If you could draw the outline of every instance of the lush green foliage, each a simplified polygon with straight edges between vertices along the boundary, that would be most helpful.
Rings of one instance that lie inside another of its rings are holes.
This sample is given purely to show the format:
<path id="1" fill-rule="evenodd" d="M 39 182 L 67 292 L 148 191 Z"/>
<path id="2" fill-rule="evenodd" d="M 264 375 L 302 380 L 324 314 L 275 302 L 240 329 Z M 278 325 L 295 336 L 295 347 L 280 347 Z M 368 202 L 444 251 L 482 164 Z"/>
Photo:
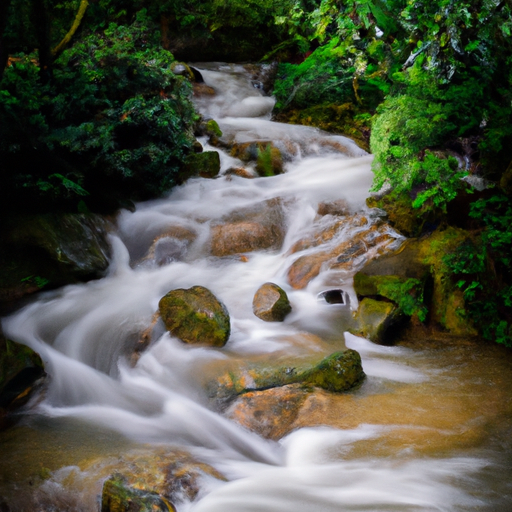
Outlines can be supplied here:
<path id="1" fill-rule="evenodd" d="M 37 63 L 24 56 L 5 71 L 0 94 L 0 155 L 7 164 L 3 177 L 5 190 L 41 203 L 64 199 L 71 205 L 83 200 L 95 207 L 114 206 L 120 198 L 142 199 L 153 196 L 170 188 L 176 181 L 181 163 L 191 147 L 194 140 L 190 129 L 196 117 L 189 101 L 190 83 L 171 72 L 172 55 L 159 47 L 155 28 L 142 12 L 131 26 L 111 25 L 103 32 L 88 36 L 63 53 L 54 64 L 51 80 L 41 81 Z"/>
<path id="2" fill-rule="evenodd" d="M 463 291 L 466 304 L 470 316 L 480 328 L 486 338 L 512 347 L 512 274 L 511 270 L 512 256 L 512 206 L 508 197 L 496 194 L 488 199 L 481 199 L 473 203 L 470 214 L 485 227 L 480 234 L 465 241 L 454 254 L 447 255 L 445 261 L 453 273 L 459 288 Z"/>

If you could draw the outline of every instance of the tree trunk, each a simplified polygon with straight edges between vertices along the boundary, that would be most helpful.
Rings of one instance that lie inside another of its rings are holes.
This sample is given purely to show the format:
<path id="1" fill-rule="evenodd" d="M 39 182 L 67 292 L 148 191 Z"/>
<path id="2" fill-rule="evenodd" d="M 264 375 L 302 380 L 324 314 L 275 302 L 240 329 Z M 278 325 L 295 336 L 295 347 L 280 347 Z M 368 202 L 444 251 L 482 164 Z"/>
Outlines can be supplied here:
<path id="1" fill-rule="evenodd" d="M 89 4 L 88 0 L 81 0 L 80 6 L 73 23 L 69 31 L 58 45 L 51 52 L 54 57 L 58 56 L 62 52 L 73 36 L 79 27 L 84 16 L 87 8 Z"/>

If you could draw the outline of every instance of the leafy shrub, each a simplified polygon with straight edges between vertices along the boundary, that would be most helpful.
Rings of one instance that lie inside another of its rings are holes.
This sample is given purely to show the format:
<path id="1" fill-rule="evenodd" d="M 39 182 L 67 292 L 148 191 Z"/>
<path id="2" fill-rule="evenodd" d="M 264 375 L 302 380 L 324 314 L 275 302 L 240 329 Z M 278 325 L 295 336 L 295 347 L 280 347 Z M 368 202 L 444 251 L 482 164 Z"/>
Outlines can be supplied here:
<path id="1" fill-rule="evenodd" d="M 485 338 L 512 347 L 512 273 L 510 269 L 512 261 L 512 206 L 507 196 L 495 195 L 487 199 L 480 199 L 472 204 L 470 216 L 478 221 L 483 228 L 479 235 L 468 239 L 458 247 L 454 253 L 446 256 L 444 260 L 452 273 L 457 285 L 463 292 L 468 311 Z"/>
<path id="2" fill-rule="evenodd" d="M 44 83 L 39 78 L 37 64 L 25 57 L 6 70 L 0 92 L 0 155 L 8 165 L 4 172 L 3 193 L 29 197 L 36 209 L 58 200 L 65 208 L 74 207 L 87 191 L 86 203 L 96 209 L 114 209 L 121 201 L 146 199 L 166 191 L 177 182 L 178 172 L 184 158 L 190 151 L 194 140 L 191 131 L 196 115 L 189 100 L 190 85 L 184 78 L 174 75 L 170 68 L 174 56 L 159 46 L 158 33 L 142 11 L 131 26 L 110 25 L 103 33 L 92 34 L 65 51 L 54 64 L 51 80 Z"/>

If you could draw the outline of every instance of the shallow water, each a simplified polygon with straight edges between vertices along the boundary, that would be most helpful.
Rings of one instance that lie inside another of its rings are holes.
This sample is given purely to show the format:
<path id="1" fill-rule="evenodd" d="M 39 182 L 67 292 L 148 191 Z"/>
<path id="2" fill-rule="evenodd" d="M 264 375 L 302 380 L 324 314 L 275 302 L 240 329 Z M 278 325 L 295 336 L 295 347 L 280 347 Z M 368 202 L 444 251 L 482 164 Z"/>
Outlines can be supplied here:
<path id="1" fill-rule="evenodd" d="M 360 212 L 366 227 L 378 221 L 378 216 L 364 208 L 372 178 L 371 158 L 349 140 L 304 127 L 275 124 L 269 120 L 273 101 L 254 88 L 243 66 L 199 65 L 206 82 L 218 90 L 213 100 L 197 100 L 204 114 L 216 118 L 223 132 L 239 141 L 272 139 L 288 156 L 282 176 L 250 179 L 224 175 L 214 180 L 192 179 L 165 198 L 138 205 L 135 212 L 122 211 L 111 239 L 114 256 L 106 278 L 42 294 L 18 313 L 2 320 L 2 327 L 8 336 L 40 352 L 50 379 L 46 393 L 18 426 L 0 434 L 0 494 L 13 510 L 96 511 L 103 480 L 137 453 L 153 454 L 171 448 L 186 449 L 221 472 L 229 481 L 209 480 L 194 501 L 177 501 L 178 511 L 329 511 L 333 510 L 416 511 L 511 511 L 512 356 L 499 346 L 481 346 L 468 340 L 440 339 L 411 340 L 405 347 L 381 347 L 346 333 L 357 300 L 351 287 L 353 273 L 366 261 L 363 256 L 347 271 L 323 271 L 301 291 L 289 287 L 286 270 L 299 256 L 314 251 L 289 252 L 294 243 L 330 220 L 316 216 L 319 202 L 344 199 L 352 213 Z M 341 396 L 319 391 L 308 397 L 288 436 L 278 442 L 263 439 L 213 411 L 202 388 L 208 377 L 238 361 L 252 360 L 272 364 L 290 360 L 314 360 L 347 346 L 360 352 L 367 378 L 362 387 Z M 233 333 L 223 350 L 186 346 L 168 334 L 158 335 L 133 368 L 129 361 L 138 336 L 149 325 L 161 297 L 171 289 L 205 285 L 229 308 Z M 281 249 L 252 252 L 240 257 L 214 258 L 210 253 L 210 224 L 275 197 L 284 205 L 285 240 Z M 258 287 L 271 280 L 287 291 L 293 310 L 283 323 L 265 323 L 252 314 L 252 298 Z M 179 248 L 177 257 L 165 255 L 159 266 L 157 248 L 149 249 L 171 226 L 193 231 L 197 238 Z M 342 287 L 351 299 L 350 306 L 329 305 L 317 299 L 318 292 Z M 350 238 L 363 228 L 350 224 L 331 245 Z M 222 174 L 230 167 L 247 165 L 222 152 Z M 398 246 L 403 238 L 390 230 Z"/>

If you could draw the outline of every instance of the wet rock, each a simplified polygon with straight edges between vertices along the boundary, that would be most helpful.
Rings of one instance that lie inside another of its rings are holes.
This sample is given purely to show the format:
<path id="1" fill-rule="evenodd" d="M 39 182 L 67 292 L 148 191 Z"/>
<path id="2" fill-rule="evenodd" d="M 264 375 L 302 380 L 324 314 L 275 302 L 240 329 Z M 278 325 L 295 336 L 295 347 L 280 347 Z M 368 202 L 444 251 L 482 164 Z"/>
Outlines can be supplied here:
<path id="1" fill-rule="evenodd" d="M 1 236 L 0 253 L 0 265 L 3 270 L 0 275 L 0 310 L 4 304 L 46 287 L 55 287 L 102 277 L 109 264 L 110 248 L 107 237 L 110 224 L 99 215 L 87 214 L 55 214 L 20 216 L 4 220 Z"/>
<path id="2" fill-rule="evenodd" d="M 401 320 L 402 315 L 397 305 L 392 302 L 376 300 L 368 298 L 364 298 L 360 303 L 356 317 L 358 324 L 357 329 L 351 329 L 352 333 L 363 337 L 380 344 L 387 344 L 391 337 L 389 330 L 392 326 L 397 324 Z"/>
<path id="3" fill-rule="evenodd" d="M 321 216 L 329 215 L 338 216 L 344 216 L 349 215 L 350 211 L 349 205 L 345 199 L 341 199 L 335 201 L 327 202 L 323 202 L 319 203 L 317 213 Z"/>
<path id="4" fill-rule="evenodd" d="M 0 331 L 0 430 L 8 427 L 15 423 L 15 417 L 11 414 L 27 403 L 38 390 L 45 375 L 43 364 L 40 356 L 28 347 L 7 339 Z"/>
<path id="5" fill-rule="evenodd" d="M 253 311 L 256 316 L 261 319 L 268 322 L 282 322 L 292 309 L 285 291 L 280 287 L 273 283 L 266 283 L 257 290 L 253 300 Z"/>
<path id="6" fill-rule="evenodd" d="M 316 365 L 304 364 L 297 366 L 290 365 L 273 368 L 261 366 L 249 366 L 244 368 L 232 369 L 207 384 L 207 392 L 209 397 L 221 404 L 228 402 L 238 396 L 248 392 L 259 391 L 293 384 L 297 384 L 302 388 L 318 387 L 333 392 L 340 392 L 345 391 L 357 385 L 363 380 L 365 375 L 363 371 L 359 354 L 355 350 L 350 350 L 336 352 L 325 358 Z"/>
<path id="7" fill-rule="evenodd" d="M 196 97 L 213 96 L 217 93 L 213 87 L 209 86 L 204 83 L 194 83 L 193 86 L 193 95 Z"/>
<path id="8" fill-rule="evenodd" d="M 280 150 L 270 141 L 251 141 L 253 142 L 237 143 L 232 146 L 231 153 L 232 156 L 240 159 L 245 162 L 256 161 L 256 170 L 260 176 L 271 176 L 283 173 L 283 159 Z"/>
<path id="9" fill-rule="evenodd" d="M 257 177 L 257 175 L 249 170 L 245 168 L 241 167 L 233 167 L 228 169 L 225 173 L 227 175 L 235 175 L 243 178 L 250 179 Z"/>
<path id="10" fill-rule="evenodd" d="M 273 199 L 258 204 L 253 207 L 239 210 L 211 226 L 211 249 L 212 255 L 220 257 L 265 249 L 279 249 L 283 242 L 285 233 L 282 203 L 279 199 Z"/>
<path id="11" fill-rule="evenodd" d="M 289 432 L 299 413 L 300 409 L 309 393 L 298 385 L 294 384 L 260 391 L 248 392 L 238 397 L 228 408 L 225 412 L 226 416 L 246 428 L 268 439 L 278 440 Z"/>
<path id="12" fill-rule="evenodd" d="M 126 479 L 122 475 L 116 474 L 107 480 L 103 487 L 101 505 L 101 512 L 176 512 L 175 507 L 168 500 L 154 492 L 134 488 L 129 486 Z"/>
<path id="13" fill-rule="evenodd" d="M 172 290 L 159 301 L 159 311 L 167 330 L 186 343 L 195 344 L 202 344 L 217 347 L 225 346 L 230 334 L 230 318 L 226 307 L 207 289 L 201 286 L 195 286 L 189 289 L 180 289 Z"/>
<path id="14" fill-rule="evenodd" d="M 181 261 L 185 259 L 190 245 L 197 237 L 197 232 L 188 228 L 181 226 L 171 226 L 162 233 L 156 237 L 146 255 L 142 258 L 141 262 L 154 261 L 158 266 L 162 266 L 174 261 Z"/>
<path id="15" fill-rule="evenodd" d="M 428 236 L 407 240 L 399 250 L 380 257 L 366 264 L 354 278 L 355 291 L 361 297 L 391 300 L 398 305 L 401 313 L 412 317 L 413 323 L 418 324 L 418 320 L 425 323 L 434 329 L 441 329 L 448 333 L 461 336 L 474 336 L 476 332 L 470 320 L 463 315 L 465 306 L 462 294 L 450 277 L 450 272 L 444 262 L 445 255 L 455 251 L 469 234 L 463 230 L 452 228 L 437 230 Z"/>
<path id="16" fill-rule="evenodd" d="M 188 177 L 197 175 L 206 178 L 213 178 L 217 176 L 220 170 L 220 159 L 219 154 L 215 151 L 208 151 L 200 153 L 193 153 L 187 156 L 185 160 L 185 164 L 182 171 L 184 176 Z"/>
<path id="17" fill-rule="evenodd" d="M 194 73 L 188 65 L 182 62 L 181 62 L 176 61 L 171 64 L 171 68 L 172 72 L 176 75 L 183 76 L 187 78 L 192 81 L 196 80 L 195 79 Z"/>
<path id="18" fill-rule="evenodd" d="M 289 284 L 296 289 L 302 289 L 323 270 L 333 269 L 350 271 L 359 265 L 387 251 L 397 239 L 386 224 L 380 224 L 372 225 L 365 229 L 351 233 L 347 230 L 348 235 L 344 233 L 345 224 L 342 220 L 334 226 L 334 231 L 330 230 L 322 233 L 315 238 L 306 239 L 295 245 L 294 249 L 300 248 L 318 247 L 318 250 L 300 257 L 290 266 L 287 273 Z M 338 230 L 343 231 L 341 239 L 345 240 L 332 247 L 326 246 L 322 240 L 335 240 L 339 235 Z"/>

